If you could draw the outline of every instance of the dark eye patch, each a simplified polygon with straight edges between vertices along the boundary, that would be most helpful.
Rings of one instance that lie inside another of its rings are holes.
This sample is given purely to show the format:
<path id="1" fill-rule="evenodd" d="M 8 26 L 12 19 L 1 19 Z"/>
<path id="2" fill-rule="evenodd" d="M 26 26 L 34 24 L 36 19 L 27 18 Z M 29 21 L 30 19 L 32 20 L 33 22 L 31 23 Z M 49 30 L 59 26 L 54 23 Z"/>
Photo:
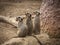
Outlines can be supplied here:
<path id="1" fill-rule="evenodd" d="M 17 22 L 20 18 L 21 20 L 21 17 L 17 17 L 16 20 Z"/>

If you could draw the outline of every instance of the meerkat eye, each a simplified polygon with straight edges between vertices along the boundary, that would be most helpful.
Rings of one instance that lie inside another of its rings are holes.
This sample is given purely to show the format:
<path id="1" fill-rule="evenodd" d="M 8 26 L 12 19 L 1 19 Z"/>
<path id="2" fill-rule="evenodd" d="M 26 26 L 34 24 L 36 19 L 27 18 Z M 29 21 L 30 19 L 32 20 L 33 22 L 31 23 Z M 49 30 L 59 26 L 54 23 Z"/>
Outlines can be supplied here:
<path id="1" fill-rule="evenodd" d="M 29 16 L 31 17 L 31 13 Z"/>
<path id="2" fill-rule="evenodd" d="M 39 11 L 37 14 L 40 15 Z"/>
<path id="3" fill-rule="evenodd" d="M 23 18 L 21 18 L 21 21 L 23 21 Z"/>
<path id="4" fill-rule="evenodd" d="M 40 13 L 39 14 L 40 16 Z"/>

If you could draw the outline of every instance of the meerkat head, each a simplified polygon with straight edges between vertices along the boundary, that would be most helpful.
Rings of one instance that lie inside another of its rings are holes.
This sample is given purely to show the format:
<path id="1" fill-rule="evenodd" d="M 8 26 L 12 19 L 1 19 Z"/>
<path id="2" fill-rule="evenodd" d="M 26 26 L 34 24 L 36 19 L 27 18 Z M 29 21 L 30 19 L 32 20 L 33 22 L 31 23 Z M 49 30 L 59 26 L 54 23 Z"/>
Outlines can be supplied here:
<path id="1" fill-rule="evenodd" d="M 31 14 L 29 13 L 24 14 L 27 16 L 25 17 L 31 17 Z"/>
<path id="2" fill-rule="evenodd" d="M 40 12 L 36 11 L 37 12 L 32 12 L 37 16 L 41 15 L 40 14 Z"/>
<path id="3" fill-rule="evenodd" d="M 23 18 L 19 17 L 18 18 L 17 16 L 16 21 L 22 22 L 23 20 Z"/>

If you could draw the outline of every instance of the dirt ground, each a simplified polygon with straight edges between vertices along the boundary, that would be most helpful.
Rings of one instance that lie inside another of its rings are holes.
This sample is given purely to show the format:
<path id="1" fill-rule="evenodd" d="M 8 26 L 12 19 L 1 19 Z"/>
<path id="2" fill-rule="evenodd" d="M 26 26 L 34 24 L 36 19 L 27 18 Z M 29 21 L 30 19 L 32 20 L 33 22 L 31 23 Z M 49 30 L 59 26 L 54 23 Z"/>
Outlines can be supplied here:
<path id="1" fill-rule="evenodd" d="M 40 1 L 24 1 L 20 3 L 7 2 L 0 2 L 0 15 L 5 16 L 18 16 L 23 15 L 27 12 L 31 13 L 37 10 L 39 11 L 40 7 Z M 3 22 L 0 22 L 0 44 L 6 41 L 15 36 L 16 36 L 17 28 L 14 28 L 13 26 Z"/>

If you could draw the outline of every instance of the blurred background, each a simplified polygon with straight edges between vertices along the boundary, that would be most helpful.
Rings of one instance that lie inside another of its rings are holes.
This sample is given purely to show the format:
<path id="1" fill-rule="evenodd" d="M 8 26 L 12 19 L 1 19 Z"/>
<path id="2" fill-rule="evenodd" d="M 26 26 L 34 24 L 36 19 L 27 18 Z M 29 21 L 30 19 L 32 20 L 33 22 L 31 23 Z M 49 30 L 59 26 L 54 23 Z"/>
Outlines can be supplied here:
<path id="1" fill-rule="evenodd" d="M 40 2 L 42 1 L 38 0 L 0 0 L 0 15 L 6 15 L 4 16 L 11 15 L 15 15 L 13 16 L 18 15 L 22 15 L 26 12 L 32 12 L 36 10 L 39 10 L 40 8 Z"/>
<path id="2" fill-rule="evenodd" d="M 0 0 L 0 16 L 18 16 L 23 15 L 27 12 L 31 13 L 37 10 L 39 11 L 41 3 L 41 0 Z M 0 22 L 0 44 L 5 42 L 6 41 L 10 39 L 14 36 L 16 36 L 17 28 L 13 28 L 13 26 L 3 22 Z"/>

